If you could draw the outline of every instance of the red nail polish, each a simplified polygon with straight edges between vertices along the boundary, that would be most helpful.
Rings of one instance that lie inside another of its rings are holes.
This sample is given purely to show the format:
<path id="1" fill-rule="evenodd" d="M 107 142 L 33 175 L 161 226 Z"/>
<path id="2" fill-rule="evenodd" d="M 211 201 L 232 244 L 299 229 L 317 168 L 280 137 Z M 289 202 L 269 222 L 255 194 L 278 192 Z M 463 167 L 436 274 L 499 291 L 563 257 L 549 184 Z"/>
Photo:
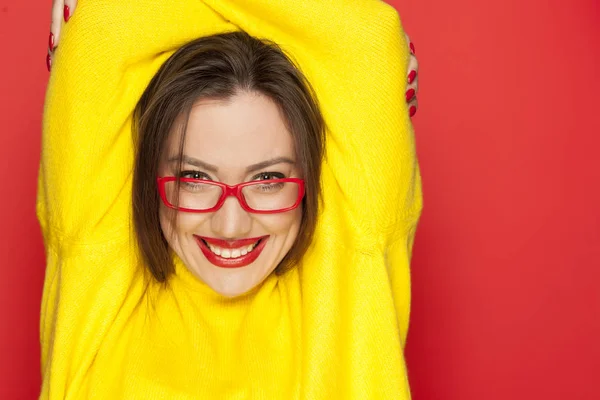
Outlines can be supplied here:
<path id="1" fill-rule="evenodd" d="M 49 54 L 47 54 L 46 59 L 46 63 L 48 71 L 50 72 L 51 68 L 51 55 Z"/>
<path id="2" fill-rule="evenodd" d="M 49 35 L 49 39 L 48 46 L 51 52 L 52 51 L 54 50 L 54 36 L 51 32 Z"/>
<path id="3" fill-rule="evenodd" d="M 415 90 L 413 89 L 409 89 L 406 93 L 406 101 L 409 102 L 415 95 Z"/>
<path id="4" fill-rule="evenodd" d="M 71 16 L 70 12 L 70 8 L 66 5 L 64 7 L 64 19 L 67 23 Z"/>
<path id="5" fill-rule="evenodd" d="M 415 114 L 417 110 L 415 106 L 411 106 L 409 110 L 409 116 L 412 118 Z"/>
<path id="6" fill-rule="evenodd" d="M 415 53 L 415 48 L 413 43 L 412 42 L 409 44 L 411 52 L 413 55 L 417 53 Z"/>
<path id="7" fill-rule="evenodd" d="M 411 85 L 416 77 L 417 73 L 414 69 L 413 72 L 412 70 L 408 76 L 408 83 Z"/>

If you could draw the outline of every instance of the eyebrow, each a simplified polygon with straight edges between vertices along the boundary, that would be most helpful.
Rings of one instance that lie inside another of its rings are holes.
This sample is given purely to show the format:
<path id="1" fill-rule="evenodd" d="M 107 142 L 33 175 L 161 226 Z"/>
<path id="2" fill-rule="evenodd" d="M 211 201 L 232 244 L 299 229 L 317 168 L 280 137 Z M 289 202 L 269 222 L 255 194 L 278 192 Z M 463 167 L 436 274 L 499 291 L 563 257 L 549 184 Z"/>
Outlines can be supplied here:
<path id="1" fill-rule="evenodd" d="M 181 159 L 182 163 L 189 164 L 210 172 L 217 173 L 218 169 L 216 166 L 206 163 L 198 159 L 184 155 Z M 179 156 L 175 156 L 168 159 L 168 162 L 171 163 L 179 162 Z"/>
<path id="2" fill-rule="evenodd" d="M 257 163 L 251 165 L 246 168 L 246 173 L 250 173 L 258 170 L 266 168 L 270 166 L 282 163 L 290 164 L 291 165 L 296 165 L 295 161 L 287 157 L 277 157 Z M 214 173 L 218 173 L 218 167 L 195 158 L 183 155 L 182 160 L 183 163 L 195 166 L 204 170 Z M 179 157 L 175 156 L 168 159 L 168 163 L 179 162 Z"/>

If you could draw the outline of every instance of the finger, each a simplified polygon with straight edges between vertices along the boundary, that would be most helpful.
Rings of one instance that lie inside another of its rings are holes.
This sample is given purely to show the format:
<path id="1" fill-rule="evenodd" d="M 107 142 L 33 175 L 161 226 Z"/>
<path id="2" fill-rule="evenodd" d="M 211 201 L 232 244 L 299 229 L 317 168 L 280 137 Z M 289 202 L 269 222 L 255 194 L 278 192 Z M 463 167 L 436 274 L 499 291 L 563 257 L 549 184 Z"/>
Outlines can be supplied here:
<path id="1" fill-rule="evenodd" d="M 54 0 L 52 8 L 52 17 L 50 34 L 48 46 L 52 53 L 58 45 L 62 28 L 63 21 L 66 22 L 71 18 L 77 5 L 77 0 Z"/>
<path id="2" fill-rule="evenodd" d="M 417 58 L 413 55 L 411 55 L 408 68 L 408 84 L 418 92 L 418 74 L 419 66 Z"/>
<path id="3" fill-rule="evenodd" d="M 409 115 L 412 118 L 414 116 L 417 111 L 418 107 L 418 100 L 416 96 L 408 103 Z"/>
<path id="4" fill-rule="evenodd" d="M 50 50 L 50 48 L 48 48 L 46 58 L 46 65 L 49 73 L 51 70 L 52 58 L 52 54 Z"/>
<path id="5" fill-rule="evenodd" d="M 419 68 L 418 61 L 415 55 L 415 48 L 408 35 L 405 33 L 406 42 L 408 43 L 410 52 L 410 58 L 408 67 L 407 78 L 408 82 L 407 83 L 406 99 L 409 111 L 409 116 L 412 118 L 416 114 L 418 107 L 418 101 L 417 97 L 418 89 L 418 70 Z"/>
<path id="6" fill-rule="evenodd" d="M 77 4 L 77 0 L 64 0 L 63 17 L 64 21 L 67 22 L 72 16 L 75 11 L 76 6 Z"/>
<path id="7" fill-rule="evenodd" d="M 48 45 L 49 50 L 52 52 L 57 47 L 59 40 L 63 17 L 64 0 L 54 0 L 52 7 L 51 16 L 51 20 L 50 35 Z"/>
<path id="8" fill-rule="evenodd" d="M 410 53 L 413 55 L 415 55 L 415 47 L 412 41 L 411 41 L 409 36 L 405 33 L 406 41 L 409 47 Z"/>
<path id="9" fill-rule="evenodd" d="M 418 72 L 419 68 L 419 66 L 418 59 L 413 55 L 412 54 L 409 60 L 408 70 L 409 72 L 414 71 Z"/>
<path id="10" fill-rule="evenodd" d="M 411 117 L 415 114 L 418 108 L 418 102 L 417 98 L 418 92 L 418 75 L 413 81 L 413 82 L 407 85 L 407 92 L 406 100 L 408 105 L 409 113 Z"/>
<path id="11" fill-rule="evenodd" d="M 408 43 L 409 49 L 412 55 L 415 55 L 415 47 L 411 40 L 410 39 L 409 35 L 405 32 L 405 37 L 407 45 Z"/>
<path id="12" fill-rule="evenodd" d="M 418 73 L 419 66 L 418 61 L 414 53 L 414 46 L 411 41 L 409 36 L 405 33 L 406 42 L 409 46 L 410 54 L 409 63 L 407 72 L 408 84 L 412 84 L 416 77 Z M 418 87 L 414 89 L 418 91 Z"/>
<path id="13" fill-rule="evenodd" d="M 411 89 L 413 89 L 416 97 L 417 94 L 418 96 L 418 86 L 419 78 L 417 74 L 412 82 L 407 84 L 407 91 Z M 409 101 L 411 100 L 406 100 Z"/>

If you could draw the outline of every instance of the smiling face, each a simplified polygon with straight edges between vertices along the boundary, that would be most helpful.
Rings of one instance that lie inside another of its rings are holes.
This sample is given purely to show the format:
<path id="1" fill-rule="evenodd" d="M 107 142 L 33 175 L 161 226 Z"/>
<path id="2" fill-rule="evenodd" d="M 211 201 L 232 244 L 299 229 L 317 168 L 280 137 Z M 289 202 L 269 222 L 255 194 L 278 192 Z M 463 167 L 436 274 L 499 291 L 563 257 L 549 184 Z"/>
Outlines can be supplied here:
<path id="1" fill-rule="evenodd" d="M 188 269 L 216 292 L 229 297 L 237 296 L 248 292 L 259 285 L 276 268 L 295 242 L 302 221 L 302 206 L 286 212 L 270 214 L 258 214 L 245 211 L 235 197 L 229 196 L 219 210 L 206 213 L 177 212 L 176 219 L 172 219 L 168 208 L 162 203 L 159 212 L 161 228 L 169 245 L 186 265 Z M 263 179 L 302 178 L 301 170 L 297 162 L 293 137 L 289 131 L 278 107 L 271 99 L 259 93 L 242 91 L 227 100 L 203 99 L 196 102 L 191 110 L 185 135 L 180 177 L 193 178 L 220 182 L 230 185 Z M 180 142 L 177 128 L 180 124 L 175 124 L 166 144 L 159 167 L 159 176 L 174 176 L 178 175 Z"/>
<path id="2" fill-rule="evenodd" d="M 136 146 L 132 185 L 132 220 L 141 263 L 157 282 L 165 283 L 176 271 L 175 252 L 191 272 L 219 293 L 229 296 L 242 294 L 257 286 L 274 270 L 279 275 L 298 265 L 309 248 L 317 225 L 321 187 L 321 173 L 325 144 L 325 124 L 314 92 L 302 72 L 276 44 L 258 39 L 240 31 L 201 37 L 182 46 L 159 68 L 136 105 L 133 115 L 132 126 Z M 298 186 L 272 182 L 266 183 L 265 178 L 302 178 L 305 192 L 295 194 L 302 204 L 289 204 Z M 172 210 L 173 200 L 180 207 L 205 211 L 201 213 Z M 220 189 L 216 189 L 218 204 L 214 203 L 215 185 L 226 190 L 219 200 Z M 278 213 L 260 214 L 249 212 L 254 208 Z M 245 193 L 242 208 L 235 196 L 241 196 L 237 189 Z M 181 128 L 186 128 L 182 147 Z"/>

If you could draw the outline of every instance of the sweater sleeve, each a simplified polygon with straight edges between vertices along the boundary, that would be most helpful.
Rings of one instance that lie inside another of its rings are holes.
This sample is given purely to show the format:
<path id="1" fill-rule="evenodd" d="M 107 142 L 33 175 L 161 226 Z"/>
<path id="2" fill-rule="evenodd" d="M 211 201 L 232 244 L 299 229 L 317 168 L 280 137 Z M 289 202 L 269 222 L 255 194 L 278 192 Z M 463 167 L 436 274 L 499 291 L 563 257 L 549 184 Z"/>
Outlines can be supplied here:
<path id="1" fill-rule="evenodd" d="M 324 392 L 328 397 L 374 399 L 409 399 L 410 395 L 403 350 L 406 339 L 410 309 L 410 261 L 416 227 L 422 208 L 421 180 L 416 153 L 414 135 L 405 98 L 409 52 L 398 13 L 384 2 L 367 0 L 327 1 L 308 0 L 300 2 L 269 0 L 258 2 L 247 0 L 205 0 L 211 7 L 251 35 L 272 39 L 291 55 L 303 71 L 314 88 L 327 124 L 326 152 L 322 174 L 323 202 L 313 242 L 301 265 L 303 343 L 305 360 L 303 374 L 307 398 L 322 398 Z"/>
<path id="2" fill-rule="evenodd" d="M 38 184 L 37 213 L 44 237 L 47 261 L 41 311 L 40 331 L 43 384 L 40 397 L 53 399 L 74 398 L 84 392 L 84 378 L 106 334 L 121 314 L 129 313 L 141 296 L 143 282 L 141 269 L 138 265 L 131 226 L 131 190 L 134 149 L 131 127 L 132 113 L 137 102 L 151 78 L 165 60 L 183 43 L 227 26 L 220 16 L 198 1 L 184 1 L 168 7 L 161 1 L 141 1 L 87 0 L 80 2 L 71 20 L 64 25 L 60 45 L 56 52 L 47 90 L 43 121 L 42 150 Z M 182 16 L 204 22 L 204 24 L 180 24 Z"/>
<path id="3" fill-rule="evenodd" d="M 311 0 L 302 2 L 302 6 L 279 0 L 254 1 L 248 0 L 206 0 L 205 2 L 230 21 L 252 35 L 272 39 L 285 50 L 300 67 L 315 90 L 328 127 L 324 175 L 325 197 L 335 198 L 335 205 L 342 210 L 345 220 L 353 222 L 353 229 L 380 242 L 406 221 L 399 221 L 399 214 L 418 213 L 420 205 L 420 193 L 416 187 L 418 176 L 413 130 L 404 96 L 406 90 L 409 53 L 398 14 L 395 9 L 381 1 L 361 0 L 330 2 Z M 328 173 L 334 181 L 329 181 Z"/>

